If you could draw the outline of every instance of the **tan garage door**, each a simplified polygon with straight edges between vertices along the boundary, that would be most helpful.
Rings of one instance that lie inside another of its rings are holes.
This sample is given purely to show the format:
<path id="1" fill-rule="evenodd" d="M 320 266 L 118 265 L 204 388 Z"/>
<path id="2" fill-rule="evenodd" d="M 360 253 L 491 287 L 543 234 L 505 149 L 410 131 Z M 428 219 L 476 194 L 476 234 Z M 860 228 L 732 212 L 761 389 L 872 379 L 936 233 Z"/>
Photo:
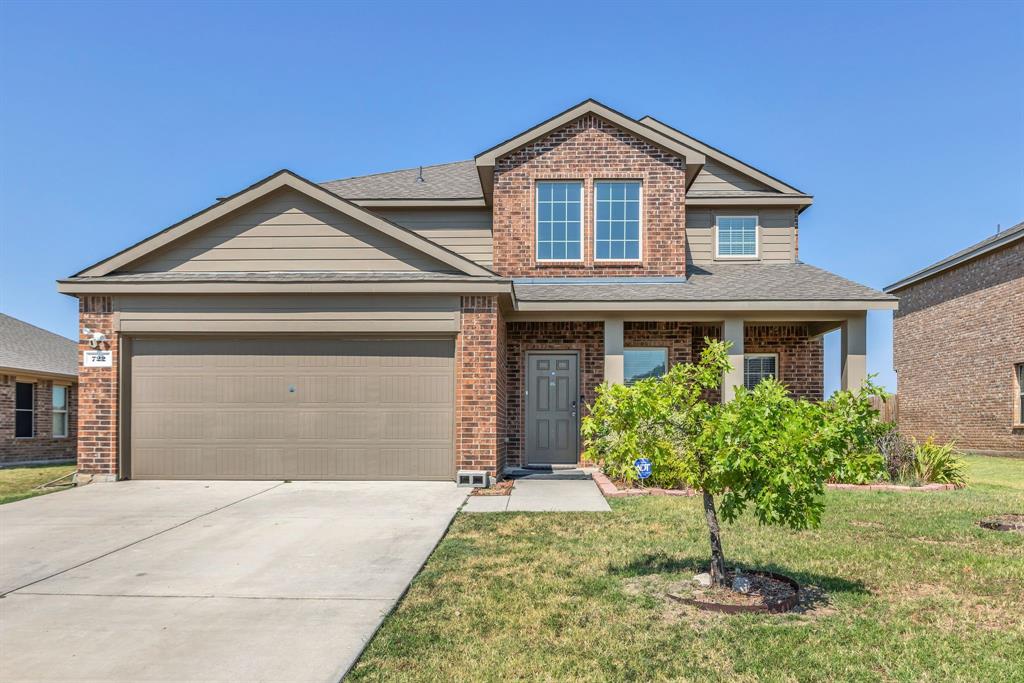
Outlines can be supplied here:
<path id="1" fill-rule="evenodd" d="M 131 380 L 130 469 L 133 479 L 453 479 L 454 342 L 450 340 L 208 339 L 137 339 L 132 342 Z"/>

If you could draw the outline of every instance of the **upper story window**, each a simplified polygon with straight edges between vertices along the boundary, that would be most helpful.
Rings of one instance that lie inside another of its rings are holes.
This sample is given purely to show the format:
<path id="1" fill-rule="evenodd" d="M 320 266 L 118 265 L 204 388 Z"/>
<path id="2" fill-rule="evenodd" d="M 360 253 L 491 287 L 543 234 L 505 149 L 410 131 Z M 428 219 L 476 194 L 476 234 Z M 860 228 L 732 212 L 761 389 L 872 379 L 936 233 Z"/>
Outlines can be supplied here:
<path id="1" fill-rule="evenodd" d="M 758 256 L 757 223 L 757 216 L 718 216 L 716 226 L 716 257 L 723 258 L 733 258 L 738 257 L 753 258 Z"/>
<path id="2" fill-rule="evenodd" d="M 595 260 L 639 260 L 641 252 L 641 232 L 640 205 L 641 183 L 637 181 L 601 181 L 595 183 Z"/>
<path id="3" fill-rule="evenodd" d="M 15 396 L 15 437 L 22 438 L 30 438 L 34 436 L 34 384 L 25 382 L 16 382 Z"/>
<path id="4" fill-rule="evenodd" d="M 536 251 L 538 261 L 579 261 L 582 257 L 582 183 L 577 181 L 563 182 L 545 182 L 537 182 L 537 223 L 536 230 L 537 238 Z"/>

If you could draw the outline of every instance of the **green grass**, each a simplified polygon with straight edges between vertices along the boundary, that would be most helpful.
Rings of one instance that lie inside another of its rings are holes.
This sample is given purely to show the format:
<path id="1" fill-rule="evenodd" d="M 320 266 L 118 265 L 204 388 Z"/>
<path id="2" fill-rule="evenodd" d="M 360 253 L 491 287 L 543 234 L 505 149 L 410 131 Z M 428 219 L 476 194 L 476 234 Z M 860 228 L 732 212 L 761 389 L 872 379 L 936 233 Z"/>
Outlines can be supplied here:
<path id="1" fill-rule="evenodd" d="M 39 466 L 20 467 L 5 469 L 0 469 L 0 505 L 64 489 L 33 490 L 38 486 L 75 471 L 75 465 L 59 465 L 55 466 L 43 465 Z"/>
<path id="2" fill-rule="evenodd" d="M 823 525 L 817 530 L 800 532 L 760 527 L 749 516 L 725 527 L 723 539 L 728 562 L 782 572 L 824 592 L 802 615 L 711 615 L 666 602 L 660 590 L 636 591 L 633 586 L 688 578 L 704 568 L 709 547 L 698 499 L 655 497 L 612 500 L 613 513 L 460 514 L 394 613 L 387 620 L 350 675 L 356 680 L 473 680 L 914 681 L 1024 681 L 1024 535 L 985 531 L 975 524 L 980 517 L 1003 512 L 1024 512 L 1024 460 L 968 457 L 970 489 L 932 493 L 829 491 Z"/>

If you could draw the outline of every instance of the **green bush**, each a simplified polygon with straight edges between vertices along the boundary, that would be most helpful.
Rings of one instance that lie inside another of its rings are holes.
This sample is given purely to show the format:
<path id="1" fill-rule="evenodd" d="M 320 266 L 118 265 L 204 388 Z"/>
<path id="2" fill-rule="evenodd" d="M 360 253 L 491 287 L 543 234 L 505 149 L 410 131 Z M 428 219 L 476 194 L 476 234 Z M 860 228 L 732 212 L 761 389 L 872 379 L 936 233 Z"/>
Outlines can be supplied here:
<path id="1" fill-rule="evenodd" d="M 889 480 L 883 456 L 878 451 L 870 450 L 850 453 L 841 464 L 833 480 L 838 483 L 855 484 L 868 484 Z"/>
<path id="2" fill-rule="evenodd" d="M 922 483 L 929 483 L 952 484 L 958 487 L 966 486 L 966 465 L 954 443 L 936 444 L 933 437 L 929 437 L 924 443 L 920 444 L 915 443 L 915 460 L 913 469 L 915 478 Z"/>

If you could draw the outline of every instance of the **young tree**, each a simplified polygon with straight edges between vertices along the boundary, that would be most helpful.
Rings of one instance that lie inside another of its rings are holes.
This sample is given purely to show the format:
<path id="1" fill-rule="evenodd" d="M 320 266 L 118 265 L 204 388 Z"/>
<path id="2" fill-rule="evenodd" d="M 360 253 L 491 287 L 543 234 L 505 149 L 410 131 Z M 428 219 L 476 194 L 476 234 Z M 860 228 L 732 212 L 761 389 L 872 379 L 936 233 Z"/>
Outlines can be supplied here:
<path id="1" fill-rule="evenodd" d="M 707 401 L 708 391 L 718 388 L 729 366 L 726 342 L 707 340 L 698 364 L 676 364 L 663 377 L 644 380 L 631 386 L 603 385 L 582 427 L 589 459 L 602 463 L 610 475 L 627 480 L 637 480 L 633 463 L 638 456 L 652 459 L 652 483 L 668 487 L 687 486 L 701 492 L 711 548 L 710 576 L 716 585 L 726 586 L 726 571 L 718 515 L 731 522 L 749 506 L 760 523 L 802 529 L 819 525 L 825 484 L 849 454 L 869 447 L 877 429 L 877 415 L 868 398 L 880 392 L 870 381 L 859 393 L 838 392 L 824 403 L 793 399 L 779 382 L 768 378 L 751 391 L 738 387 L 736 398 L 725 404 Z"/>

